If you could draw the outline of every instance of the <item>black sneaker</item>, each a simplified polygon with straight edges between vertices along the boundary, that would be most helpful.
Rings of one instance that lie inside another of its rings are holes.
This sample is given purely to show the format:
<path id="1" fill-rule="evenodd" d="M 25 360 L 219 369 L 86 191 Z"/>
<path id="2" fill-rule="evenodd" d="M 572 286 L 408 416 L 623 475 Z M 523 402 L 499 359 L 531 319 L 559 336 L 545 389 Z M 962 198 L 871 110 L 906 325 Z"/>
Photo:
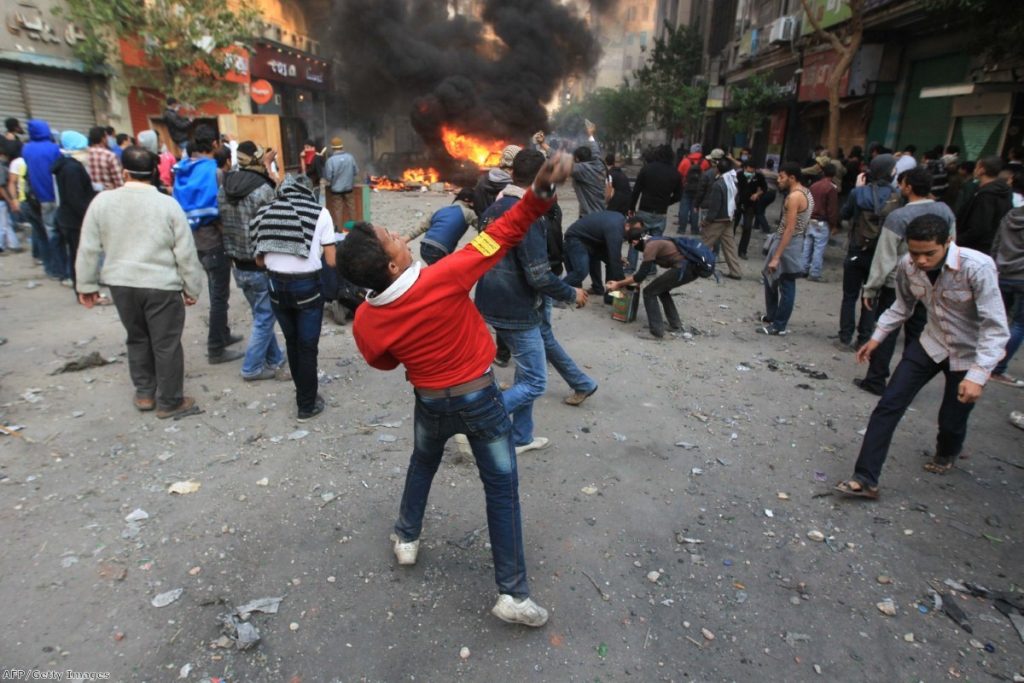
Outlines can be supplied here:
<path id="1" fill-rule="evenodd" d="M 317 416 L 323 412 L 325 408 L 325 400 L 319 395 L 317 395 L 312 410 L 306 411 L 299 410 L 297 416 L 297 422 L 305 422 Z"/>
<path id="2" fill-rule="evenodd" d="M 852 380 L 852 383 L 860 389 L 870 394 L 881 397 L 884 392 L 884 387 L 879 387 L 866 383 L 864 379 L 857 378 Z"/>
<path id="3" fill-rule="evenodd" d="M 764 326 L 759 330 L 764 334 L 770 336 L 784 336 L 788 335 L 788 330 L 780 330 L 776 328 L 771 324 Z"/>
<path id="4" fill-rule="evenodd" d="M 228 341 L 226 342 L 225 346 L 230 346 L 238 343 L 242 341 L 244 337 L 240 335 L 229 335 Z"/>
<path id="5" fill-rule="evenodd" d="M 208 362 L 211 364 L 218 364 L 238 360 L 244 357 L 244 352 L 233 350 L 225 350 L 217 354 L 208 356 Z"/>

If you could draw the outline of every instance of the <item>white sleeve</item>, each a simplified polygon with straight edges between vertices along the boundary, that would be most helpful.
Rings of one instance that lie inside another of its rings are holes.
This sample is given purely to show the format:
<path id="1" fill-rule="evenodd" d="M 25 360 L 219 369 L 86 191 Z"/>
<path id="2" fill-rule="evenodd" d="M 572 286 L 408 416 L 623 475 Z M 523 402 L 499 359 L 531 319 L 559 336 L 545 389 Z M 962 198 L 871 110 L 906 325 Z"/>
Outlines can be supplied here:
<path id="1" fill-rule="evenodd" d="M 316 223 L 314 238 L 315 243 L 320 245 L 331 244 L 335 243 L 335 237 L 333 221 L 329 212 L 323 207 Z"/>

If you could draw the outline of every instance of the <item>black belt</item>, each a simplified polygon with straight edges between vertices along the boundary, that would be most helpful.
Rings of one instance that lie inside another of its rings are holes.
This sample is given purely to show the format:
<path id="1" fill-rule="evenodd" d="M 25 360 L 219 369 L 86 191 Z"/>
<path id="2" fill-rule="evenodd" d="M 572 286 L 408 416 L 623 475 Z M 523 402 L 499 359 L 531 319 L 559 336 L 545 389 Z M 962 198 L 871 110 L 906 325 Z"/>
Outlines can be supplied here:
<path id="1" fill-rule="evenodd" d="M 450 398 L 463 396 L 488 387 L 494 384 L 494 380 L 492 372 L 489 369 L 484 375 L 474 380 L 442 389 L 435 389 L 415 388 L 416 394 L 423 398 L 434 399 Z"/>
<path id="2" fill-rule="evenodd" d="M 282 273 L 271 271 L 269 271 L 269 275 L 273 278 L 283 281 L 298 281 L 312 279 L 319 279 L 321 271 L 319 270 L 310 272 L 288 273 Z"/>

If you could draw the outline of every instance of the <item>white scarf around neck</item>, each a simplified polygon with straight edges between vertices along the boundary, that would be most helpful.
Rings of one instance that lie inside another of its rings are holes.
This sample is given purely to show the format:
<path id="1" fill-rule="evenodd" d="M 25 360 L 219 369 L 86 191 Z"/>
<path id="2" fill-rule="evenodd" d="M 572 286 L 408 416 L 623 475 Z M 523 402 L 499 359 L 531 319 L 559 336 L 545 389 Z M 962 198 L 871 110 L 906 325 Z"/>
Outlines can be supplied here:
<path id="1" fill-rule="evenodd" d="M 408 268 L 382 292 L 367 296 L 366 301 L 373 306 L 383 306 L 394 302 L 407 292 L 418 279 L 422 266 L 422 262 L 416 261 Z"/>

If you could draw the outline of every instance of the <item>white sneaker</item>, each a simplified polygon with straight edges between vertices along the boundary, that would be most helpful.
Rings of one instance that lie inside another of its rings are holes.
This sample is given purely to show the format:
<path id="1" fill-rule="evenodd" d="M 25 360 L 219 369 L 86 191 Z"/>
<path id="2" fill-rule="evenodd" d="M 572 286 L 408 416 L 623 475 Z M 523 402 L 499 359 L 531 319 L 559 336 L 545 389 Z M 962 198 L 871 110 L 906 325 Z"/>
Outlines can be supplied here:
<path id="1" fill-rule="evenodd" d="M 491 611 L 493 615 L 506 622 L 526 625 L 532 627 L 541 627 L 548 621 L 548 612 L 529 598 L 518 601 L 508 594 L 501 594 Z"/>
<path id="2" fill-rule="evenodd" d="M 463 454 L 471 455 L 472 451 L 468 441 L 468 437 L 464 434 L 455 434 L 453 438 L 456 443 L 458 451 Z"/>
<path id="3" fill-rule="evenodd" d="M 419 544 L 419 539 L 411 542 L 403 542 L 396 534 L 392 533 L 389 538 L 394 542 L 393 550 L 399 565 L 409 566 L 416 564 Z"/>
<path id="4" fill-rule="evenodd" d="M 1015 426 L 1021 429 L 1024 429 L 1024 412 L 1016 411 L 1012 411 L 1009 417 L 1010 422 Z"/>
<path id="5" fill-rule="evenodd" d="M 526 452 L 534 450 L 540 450 L 546 448 L 549 443 L 549 439 L 542 437 L 535 437 L 530 443 L 520 446 L 515 447 L 516 454 L 519 455 Z"/>

